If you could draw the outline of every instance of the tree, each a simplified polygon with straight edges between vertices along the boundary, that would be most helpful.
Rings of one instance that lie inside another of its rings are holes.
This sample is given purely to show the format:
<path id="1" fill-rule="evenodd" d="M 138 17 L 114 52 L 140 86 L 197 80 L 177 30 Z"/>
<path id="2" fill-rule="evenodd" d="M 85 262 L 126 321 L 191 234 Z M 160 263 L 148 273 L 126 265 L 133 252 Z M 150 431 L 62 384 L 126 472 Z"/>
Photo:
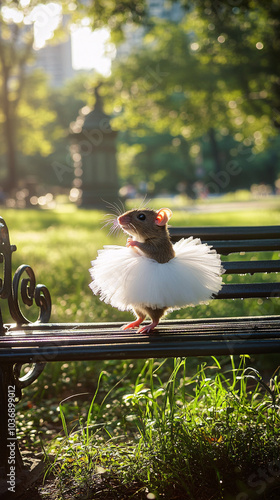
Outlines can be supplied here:
<path id="1" fill-rule="evenodd" d="M 46 8 L 53 4 L 36 0 L 22 1 L 12 0 L 7 0 L 0 3 L 0 56 L 1 78 L 0 101 L 2 112 L 0 119 L 2 123 L 7 162 L 8 175 L 5 187 L 7 191 L 12 192 L 17 187 L 17 157 L 18 135 L 20 131 L 20 108 L 25 88 L 29 85 L 32 79 L 30 65 L 34 59 L 33 45 L 34 41 L 34 14 L 39 6 Z M 63 11 L 77 23 L 85 15 L 93 16 L 93 30 L 105 24 L 109 26 L 115 39 L 120 38 L 122 25 L 126 22 L 141 23 L 145 16 L 144 2 L 136 0 L 127 0 L 108 2 L 94 1 L 84 4 L 78 1 L 70 3 L 64 0 L 58 2 L 62 7 Z M 34 142 L 29 129 L 29 143 L 37 144 L 37 151 L 44 151 L 46 144 L 45 140 Z M 47 17 L 47 9 L 41 15 Z M 41 114 L 40 121 L 44 120 Z"/>
<path id="2" fill-rule="evenodd" d="M 46 79 L 37 72 L 32 73 L 30 66 L 34 60 L 33 46 L 34 42 L 34 33 L 31 13 L 39 2 L 33 0 L 29 2 L 1 2 L 0 17 L 0 50 L 1 82 L 0 99 L 2 111 L 2 120 L 3 135 L 5 139 L 5 149 L 7 161 L 8 176 L 4 187 L 9 193 L 16 189 L 18 181 L 17 156 L 17 150 L 29 153 L 37 150 L 45 154 L 49 152 L 50 144 L 43 135 L 42 130 L 45 124 L 54 118 L 53 114 L 48 110 L 45 100 L 46 96 Z M 28 135 L 23 133 L 28 130 Z M 23 135 L 26 140 L 21 140 Z M 34 128 L 34 121 L 37 122 Z M 36 116 L 32 116 L 36 112 Z"/>
<path id="3" fill-rule="evenodd" d="M 228 55 L 229 51 L 236 61 L 237 72 L 235 78 L 243 92 L 243 98 L 249 103 L 249 107 L 254 109 L 256 113 L 265 113 L 269 115 L 273 124 L 276 128 L 280 128 L 280 4 L 280 0 L 273 0 L 266 2 L 259 0 L 242 0 L 225 2 L 221 0 L 213 2 L 206 0 L 181 0 L 182 5 L 186 8 L 191 15 L 194 11 L 198 17 L 205 22 L 208 28 L 207 37 L 208 52 L 217 39 L 220 43 L 220 54 Z"/>
<path id="4" fill-rule="evenodd" d="M 104 2 L 104 0 L 93 0 L 83 3 L 78 0 L 75 1 L 76 9 L 80 17 L 81 16 L 89 16 L 92 21 L 92 26 L 93 30 L 106 26 L 110 29 L 113 42 L 118 43 L 123 39 L 123 27 L 128 24 L 139 25 L 149 25 L 149 19 L 147 15 L 147 2 L 144 0 L 113 0 Z"/>
<path id="5" fill-rule="evenodd" d="M 4 21 L 4 10 L 3 5 L 0 11 L 0 57 L 2 74 L 1 101 L 4 123 L 3 130 L 6 142 L 8 170 L 9 171 L 6 189 L 11 190 L 15 186 L 16 180 L 16 150 L 15 146 L 16 140 L 16 117 L 25 82 L 26 74 L 26 62 L 29 60 L 32 49 L 34 39 L 32 30 L 22 29 L 21 23 L 13 23 Z"/>
<path id="6" fill-rule="evenodd" d="M 195 179 L 195 165 L 189 151 L 190 146 L 182 137 L 174 139 L 169 133 L 157 134 L 154 130 L 147 128 L 146 135 L 139 137 L 129 130 L 119 134 L 119 161 L 120 173 L 123 183 L 138 186 L 142 184 L 145 186 L 145 191 L 154 194 L 159 191 L 164 192 L 175 192 L 180 184 L 183 191 L 192 196 L 191 186 Z"/>
<path id="7" fill-rule="evenodd" d="M 207 137 L 212 149 L 216 172 L 225 168 L 226 163 L 219 149 L 218 137 L 233 136 L 237 149 L 257 154 L 269 147 L 271 137 L 277 134 L 275 123 L 275 109 L 271 105 L 277 103 L 277 91 L 275 85 L 278 61 L 275 66 L 266 60 L 273 61 L 278 49 L 273 44 L 278 40 L 271 14 L 263 8 L 258 8 L 259 2 L 248 2 L 247 8 L 239 9 L 237 18 L 232 6 L 230 20 L 218 27 L 214 26 L 211 12 L 195 9 L 195 2 L 188 2 L 192 7 L 179 25 L 160 20 L 147 32 L 144 47 L 131 55 L 126 61 L 116 62 L 109 84 L 114 90 L 108 88 L 107 92 L 114 107 L 118 112 L 115 122 L 116 127 L 122 130 L 130 128 L 135 134 L 144 135 L 148 129 L 153 129 L 160 134 L 168 132 L 175 137 L 182 137 L 187 141 L 199 141 L 202 136 Z M 212 2 L 204 2 L 208 7 Z M 221 26 L 225 26 L 225 31 L 221 31 Z M 197 156 L 200 150 L 198 146 Z"/>

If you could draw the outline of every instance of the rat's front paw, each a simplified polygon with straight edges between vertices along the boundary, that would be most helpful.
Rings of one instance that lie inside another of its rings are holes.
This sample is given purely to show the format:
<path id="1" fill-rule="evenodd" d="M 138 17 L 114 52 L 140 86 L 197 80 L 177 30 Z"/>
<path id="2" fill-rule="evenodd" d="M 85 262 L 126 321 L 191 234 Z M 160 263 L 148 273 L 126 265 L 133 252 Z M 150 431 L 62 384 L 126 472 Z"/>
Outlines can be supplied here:
<path id="1" fill-rule="evenodd" d="M 127 241 L 126 246 L 129 247 L 133 247 L 137 246 L 137 242 L 132 239 L 133 238 L 128 238 Z"/>

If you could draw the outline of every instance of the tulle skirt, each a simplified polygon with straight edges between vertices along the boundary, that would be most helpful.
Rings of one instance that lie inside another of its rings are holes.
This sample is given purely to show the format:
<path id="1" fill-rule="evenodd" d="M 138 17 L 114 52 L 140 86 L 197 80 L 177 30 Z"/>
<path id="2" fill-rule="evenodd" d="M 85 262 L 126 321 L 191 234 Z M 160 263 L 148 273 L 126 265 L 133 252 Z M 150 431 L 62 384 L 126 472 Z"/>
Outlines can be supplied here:
<path id="1" fill-rule="evenodd" d="M 202 303 L 207 303 L 211 297 L 219 291 L 222 285 L 221 275 L 223 271 L 220 258 L 216 251 L 206 244 L 202 244 L 200 240 L 189 237 L 174 244 L 175 257 L 166 263 L 161 263 L 140 254 L 131 247 L 115 246 L 106 246 L 98 252 L 98 256 L 91 264 L 90 273 L 93 281 L 89 285 L 94 294 L 99 295 L 100 299 L 121 310 L 132 310 L 138 306 L 144 305 L 153 308 L 166 308 L 170 311 L 186 306 L 192 306 Z"/>

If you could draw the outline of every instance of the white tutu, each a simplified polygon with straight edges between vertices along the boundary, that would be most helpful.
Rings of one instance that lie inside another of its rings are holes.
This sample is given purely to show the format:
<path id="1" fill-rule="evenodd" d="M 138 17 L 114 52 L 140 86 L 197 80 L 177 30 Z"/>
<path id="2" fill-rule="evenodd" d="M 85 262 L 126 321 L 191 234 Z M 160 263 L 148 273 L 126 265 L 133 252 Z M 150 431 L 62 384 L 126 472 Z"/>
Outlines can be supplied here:
<path id="1" fill-rule="evenodd" d="M 140 305 L 144 305 L 154 308 L 168 308 L 169 311 L 186 306 L 191 306 L 208 302 L 212 295 L 220 290 L 222 283 L 221 275 L 223 271 L 219 254 L 206 244 L 202 244 L 200 240 L 189 237 L 174 244 L 175 257 L 166 263 L 160 263 L 136 252 L 132 247 L 114 246 L 105 246 L 103 250 L 98 251 L 98 257 L 91 263 L 93 267 L 89 270 L 93 280 L 89 285 L 95 295 L 100 295 L 100 299 L 121 310 L 131 310 Z"/>

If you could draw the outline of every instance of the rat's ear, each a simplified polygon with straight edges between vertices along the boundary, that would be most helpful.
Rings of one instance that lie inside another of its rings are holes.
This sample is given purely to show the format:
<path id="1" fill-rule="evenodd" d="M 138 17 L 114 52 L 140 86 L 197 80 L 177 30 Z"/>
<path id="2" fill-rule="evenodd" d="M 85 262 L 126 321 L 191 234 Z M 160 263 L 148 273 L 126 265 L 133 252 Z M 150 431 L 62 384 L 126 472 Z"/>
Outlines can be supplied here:
<path id="1" fill-rule="evenodd" d="M 166 208 L 162 208 L 157 212 L 157 216 L 155 220 L 155 224 L 159 226 L 164 226 L 169 220 L 172 215 L 172 211 L 170 209 Z"/>

